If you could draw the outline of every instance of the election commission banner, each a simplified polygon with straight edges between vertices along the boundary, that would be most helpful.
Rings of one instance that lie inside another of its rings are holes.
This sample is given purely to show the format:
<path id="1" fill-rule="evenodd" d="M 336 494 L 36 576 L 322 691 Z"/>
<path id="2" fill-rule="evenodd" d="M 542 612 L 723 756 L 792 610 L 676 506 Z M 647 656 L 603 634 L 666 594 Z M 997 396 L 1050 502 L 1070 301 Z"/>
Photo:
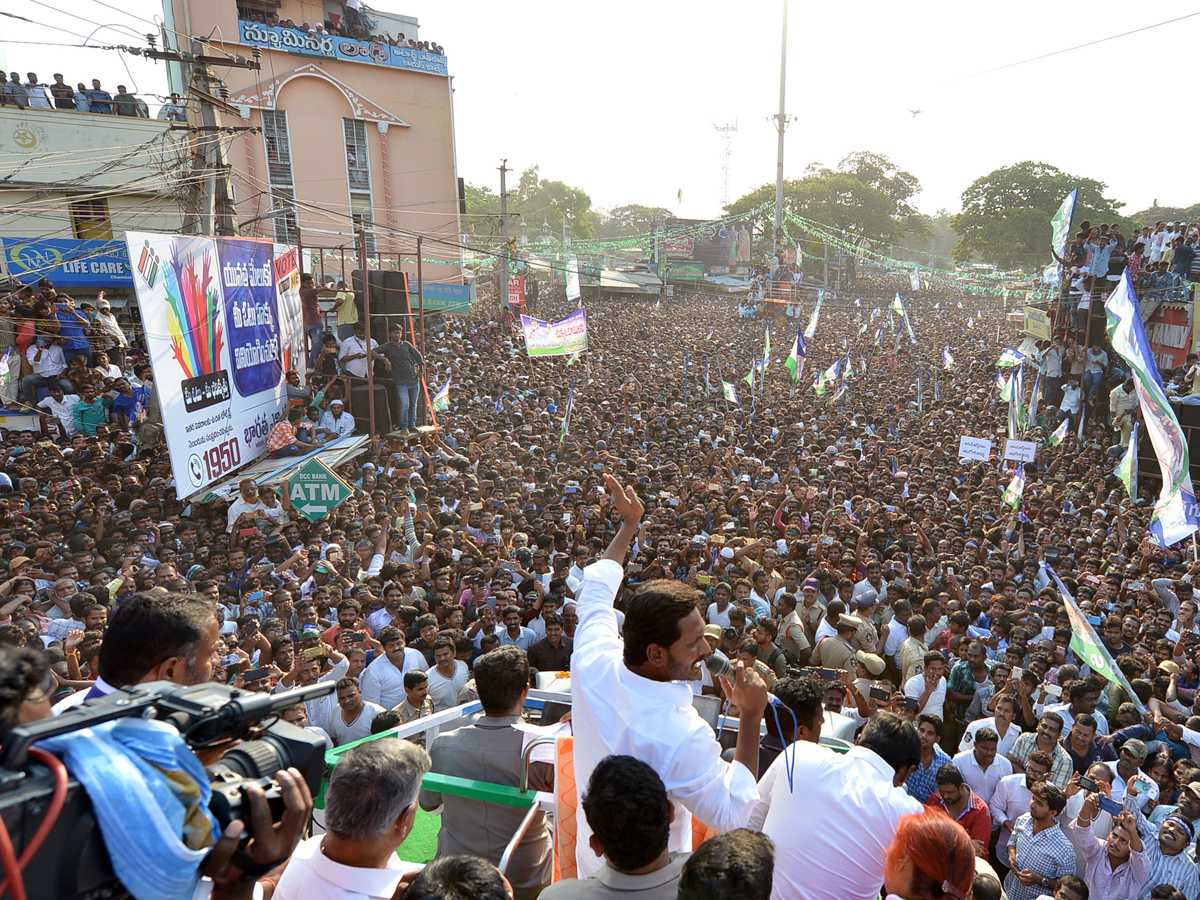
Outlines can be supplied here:
<path id="1" fill-rule="evenodd" d="M 267 452 L 267 436 L 286 408 L 286 372 L 291 368 L 304 373 L 304 331 L 299 295 L 300 261 L 296 248 L 254 240 L 127 232 L 127 242 L 148 350 L 162 410 L 164 431 L 180 497 L 192 495 Z"/>
<path id="2" fill-rule="evenodd" d="M 521 322 L 525 338 L 527 350 L 530 357 L 574 354 L 587 349 L 587 337 L 586 308 L 582 308 L 558 322 L 549 323 L 522 315 Z"/>

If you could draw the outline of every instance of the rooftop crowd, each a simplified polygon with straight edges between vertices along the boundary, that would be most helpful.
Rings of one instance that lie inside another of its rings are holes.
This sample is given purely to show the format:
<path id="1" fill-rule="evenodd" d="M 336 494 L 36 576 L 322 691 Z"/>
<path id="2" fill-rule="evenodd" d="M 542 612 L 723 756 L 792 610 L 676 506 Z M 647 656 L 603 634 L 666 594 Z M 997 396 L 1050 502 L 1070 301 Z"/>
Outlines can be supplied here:
<path id="1" fill-rule="evenodd" d="M 54 73 L 52 84 L 41 81 L 36 73 L 28 72 L 23 81 L 20 72 L 16 71 L 6 74 L 0 70 L 0 107 L 11 106 L 23 110 L 73 111 L 133 118 L 150 118 L 150 110 L 142 96 L 128 91 L 126 85 L 118 85 L 115 94 L 103 89 L 100 79 L 91 79 L 90 86 L 80 81 L 73 88 L 62 73 Z M 186 105 L 181 95 L 172 93 L 160 107 L 157 118 L 170 121 L 187 122 Z"/>
<path id="2" fill-rule="evenodd" d="M 238 834 L 227 832 L 207 869 L 221 896 L 506 897 L 650 897 L 905 898 L 1200 898 L 1195 832 L 1200 823 L 1200 722 L 1191 714 L 1200 678 L 1193 552 L 1147 539 L 1152 493 L 1132 500 L 1112 473 L 1129 411 L 1110 399 L 1126 375 L 1114 352 L 1071 351 L 1071 333 L 1027 349 L 1026 391 L 1038 366 L 1048 381 L 1020 510 L 1002 503 L 1010 464 L 957 458 L 962 435 L 1004 442 L 1007 407 L 995 387 L 997 356 L 1022 341 L 999 298 L 933 285 L 912 295 L 905 282 L 859 276 L 854 296 L 827 299 L 798 384 L 781 363 L 808 311 L 763 302 L 752 320 L 724 301 L 609 299 L 588 304 L 589 349 L 579 361 L 528 359 L 519 330 L 484 309 L 432 328 L 411 368 L 430 385 L 453 384 L 436 431 L 390 438 L 340 471 L 356 495 L 315 525 L 290 506 L 286 486 L 244 482 L 231 501 L 205 504 L 177 497 L 164 447 L 136 445 L 112 423 L 57 436 L 7 431 L 0 449 L 0 645 L 0 731 L 143 680 L 223 681 L 258 692 L 332 680 L 337 692 L 283 714 L 342 746 L 478 698 L 482 716 L 429 742 L 381 737 L 348 750 L 327 789 L 324 833 L 300 840 L 310 798 L 298 777 L 281 774 L 293 852 L 286 866 L 245 882 L 230 856 Z M 499 816 L 479 802 L 419 789 L 426 771 L 517 784 L 523 708 L 534 672 L 571 671 L 579 813 L 578 875 L 551 886 L 551 827 L 535 822 L 502 877 L 495 866 L 524 811 Z M 1047 565 L 1056 571 L 1132 686 L 1106 682 L 1071 651 L 1071 622 Z M 416 872 L 396 857 L 419 808 L 441 811 L 438 860 Z M 1073 391 L 1094 387 L 1098 406 L 1055 447 L 1047 440 Z M 687 702 L 694 693 L 715 696 L 738 730 L 722 742 Z M 814 394 L 811 380 L 839 357 L 853 362 L 843 390 Z M 763 352 L 764 321 L 770 322 L 773 353 L 762 385 L 742 381 Z M 312 335 L 347 365 L 355 322 L 343 334 Z M 886 316 L 896 290 L 903 291 L 916 342 Z M 256 833 L 247 854 L 260 863 L 278 859 L 279 845 Z M 559 319 L 576 305 L 543 298 L 538 318 Z M 729 678 L 713 677 L 703 660 L 720 652 L 733 664 Z M 824 726 L 855 741 L 836 750 L 816 744 Z M 693 845 L 692 817 L 720 835 Z M 720 381 L 737 384 L 740 404 L 723 399 Z M 1163 373 L 1184 394 L 1192 380 Z"/>

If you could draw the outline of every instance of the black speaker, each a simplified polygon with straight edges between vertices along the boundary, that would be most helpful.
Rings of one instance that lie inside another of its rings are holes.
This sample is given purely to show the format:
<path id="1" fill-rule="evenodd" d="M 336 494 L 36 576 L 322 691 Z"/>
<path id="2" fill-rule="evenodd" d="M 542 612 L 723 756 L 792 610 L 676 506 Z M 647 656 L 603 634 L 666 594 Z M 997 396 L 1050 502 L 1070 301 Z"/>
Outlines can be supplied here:
<path id="1" fill-rule="evenodd" d="M 355 384 L 351 391 L 351 411 L 355 419 L 355 434 L 366 435 L 370 433 L 370 409 L 368 405 L 368 386 L 364 384 Z M 388 392 L 394 389 L 391 382 L 381 383 L 377 381 L 374 386 L 375 423 L 376 433 L 385 434 L 393 430 L 388 397 Z"/>

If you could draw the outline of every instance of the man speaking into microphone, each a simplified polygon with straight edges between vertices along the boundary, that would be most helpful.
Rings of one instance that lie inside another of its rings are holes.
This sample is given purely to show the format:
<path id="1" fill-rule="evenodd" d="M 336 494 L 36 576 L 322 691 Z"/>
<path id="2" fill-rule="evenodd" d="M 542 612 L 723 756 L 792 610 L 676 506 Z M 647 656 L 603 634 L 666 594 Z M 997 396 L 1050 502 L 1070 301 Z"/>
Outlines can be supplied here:
<path id="1" fill-rule="evenodd" d="M 611 474 L 603 476 L 623 523 L 601 559 L 586 568 L 576 601 L 578 620 L 572 660 L 572 719 L 576 785 L 586 786 L 596 765 L 608 755 L 630 755 L 648 764 L 659 774 L 675 807 L 668 850 L 675 852 L 691 851 L 692 815 L 722 832 L 746 826 L 756 802 L 760 722 L 769 696 L 763 679 L 737 661 L 731 679 L 724 682 L 727 697 L 739 708 L 740 716 L 734 762 L 722 761 L 720 746 L 712 730 L 693 708 L 690 681 L 697 680 L 711 651 L 704 637 L 704 622 L 697 605 L 698 593 L 683 582 L 660 578 L 641 584 L 626 609 L 623 641 L 613 605 L 624 578 L 624 561 L 645 509 L 632 488 L 623 488 Z M 585 817 L 579 816 L 576 852 L 579 878 L 592 877 L 604 863 L 591 849 Z"/>

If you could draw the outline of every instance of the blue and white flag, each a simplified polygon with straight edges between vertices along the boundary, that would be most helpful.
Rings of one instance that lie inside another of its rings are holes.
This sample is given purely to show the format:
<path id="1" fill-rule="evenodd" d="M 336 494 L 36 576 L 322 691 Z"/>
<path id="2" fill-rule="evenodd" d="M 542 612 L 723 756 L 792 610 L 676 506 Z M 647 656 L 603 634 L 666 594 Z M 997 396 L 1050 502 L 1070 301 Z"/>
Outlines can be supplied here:
<path id="1" fill-rule="evenodd" d="M 1025 359 L 1025 355 L 1010 347 L 1005 349 L 995 364 L 1000 367 L 1010 367 L 1018 365 Z"/>
<path id="2" fill-rule="evenodd" d="M 943 351 L 943 362 L 944 368 L 948 370 L 953 369 L 954 365 L 954 359 L 949 350 L 948 344 Z"/>
<path id="3" fill-rule="evenodd" d="M 1142 321 L 1139 304 L 1127 269 L 1105 304 L 1109 338 L 1114 350 L 1131 368 L 1143 421 L 1159 462 L 1164 487 L 1153 511 L 1150 529 L 1162 547 L 1166 547 L 1191 535 L 1200 527 L 1195 495 L 1189 472 L 1190 461 L 1187 443 L 1177 418 L 1167 399 L 1152 349 Z"/>
<path id="4" fill-rule="evenodd" d="M 567 404 L 561 428 L 560 442 L 566 439 L 569 429 L 569 424 L 573 409 L 573 404 L 575 384 L 575 379 L 572 378 Z"/>
<path id="5" fill-rule="evenodd" d="M 1013 478 L 1005 490 L 1002 497 L 1002 501 L 1014 509 L 1018 509 L 1021 506 L 1023 493 L 1025 486 L 1025 478 L 1022 464 L 1019 465 Z"/>
<path id="6" fill-rule="evenodd" d="M 1124 484 L 1130 499 L 1136 499 L 1138 490 L 1137 481 L 1137 447 L 1139 423 L 1134 423 L 1131 433 L 1130 441 L 1125 453 L 1116 471 L 1117 475 Z"/>
<path id="7" fill-rule="evenodd" d="M 1049 437 L 1049 442 L 1052 446 L 1056 446 L 1062 443 L 1068 435 L 1069 420 L 1064 418 L 1059 425 Z"/>
<path id="8" fill-rule="evenodd" d="M 706 369 L 704 377 L 704 383 L 707 393 L 713 393 L 715 389 L 711 383 L 710 378 L 711 359 L 706 364 Z"/>
<path id="9" fill-rule="evenodd" d="M 445 384 L 435 394 L 432 401 L 432 407 L 435 412 L 442 412 L 449 408 L 450 399 L 449 394 L 452 379 L 448 378 Z"/>
<path id="10" fill-rule="evenodd" d="M 810 340 L 814 337 L 818 324 L 823 296 L 819 294 L 817 303 L 812 313 L 808 324 L 803 333 L 804 340 Z"/>

